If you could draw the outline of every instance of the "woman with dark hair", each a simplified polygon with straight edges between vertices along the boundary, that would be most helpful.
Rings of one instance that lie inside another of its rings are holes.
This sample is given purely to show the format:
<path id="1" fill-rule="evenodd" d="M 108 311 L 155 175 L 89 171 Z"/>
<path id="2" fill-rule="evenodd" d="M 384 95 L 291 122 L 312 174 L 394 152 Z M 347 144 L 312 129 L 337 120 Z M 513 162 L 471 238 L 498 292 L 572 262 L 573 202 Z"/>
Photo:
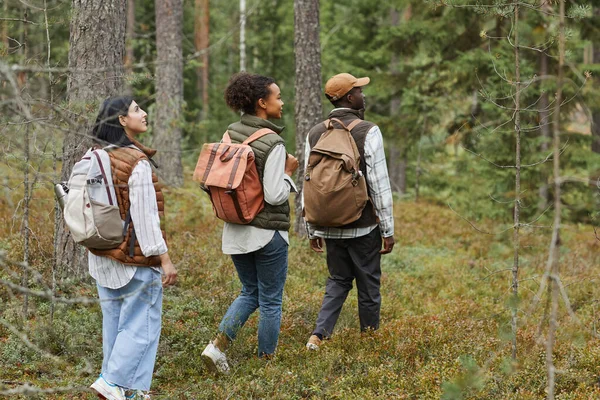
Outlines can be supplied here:
<path id="1" fill-rule="evenodd" d="M 124 224 L 124 240 L 116 249 L 100 250 L 90 249 L 88 257 L 90 275 L 96 280 L 103 317 L 103 362 L 101 375 L 91 386 L 101 398 L 112 400 L 137 399 L 151 399 L 147 392 L 150 388 L 161 328 L 162 300 L 162 287 L 176 283 L 177 271 L 170 259 L 160 222 L 164 212 L 164 199 L 150 163 L 155 151 L 144 146 L 134 138 L 147 130 L 147 115 L 131 97 L 109 97 L 102 105 L 93 130 L 94 140 L 100 147 L 104 146 L 109 155 L 115 195 Z"/>
<path id="2" fill-rule="evenodd" d="M 241 293 L 232 303 L 222 320 L 216 338 L 207 345 L 202 354 L 202 358 L 210 369 L 225 373 L 229 373 L 229 367 L 225 354 L 226 349 L 251 314 L 258 308 L 260 312 L 258 331 L 258 357 L 270 358 L 274 355 L 280 331 L 283 290 L 287 273 L 290 218 L 289 195 L 291 191 L 296 191 L 294 183 L 290 177 L 299 166 L 296 158 L 286 153 L 284 140 L 279 135 L 284 128 L 276 125 L 267 119 L 281 119 L 283 103 L 279 87 L 272 78 L 254 74 L 240 73 L 232 77 L 225 91 L 225 101 L 233 111 L 242 112 L 241 120 L 228 126 L 228 133 L 233 143 L 241 143 L 259 129 L 266 128 L 274 131 L 250 143 L 255 156 L 255 163 L 263 186 L 265 207 L 248 225 L 225 223 L 222 238 L 222 251 L 231 256 L 242 285 Z"/>

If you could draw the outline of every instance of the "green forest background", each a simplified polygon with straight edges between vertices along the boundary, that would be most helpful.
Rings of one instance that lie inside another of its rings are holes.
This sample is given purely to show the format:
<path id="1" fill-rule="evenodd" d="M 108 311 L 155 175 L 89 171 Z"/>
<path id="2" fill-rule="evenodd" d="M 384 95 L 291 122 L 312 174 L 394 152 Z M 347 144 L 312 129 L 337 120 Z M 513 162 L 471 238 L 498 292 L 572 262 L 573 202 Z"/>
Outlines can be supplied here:
<path id="1" fill-rule="evenodd" d="M 329 77 L 341 71 L 372 78 L 366 91 L 366 118 L 380 125 L 384 136 L 395 201 L 396 247 L 383 261 L 382 329 L 370 335 L 359 334 L 354 292 L 344 308 L 335 337 L 316 355 L 303 351 L 321 301 L 326 274 L 325 258 L 310 251 L 304 237 L 291 235 L 289 274 L 284 301 L 284 319 L 277 359 L 266 364 L 254 357 L 256 318 L 251 319 L 229 354 L 234 372 L 230 377 L 212 376 L 200 363 L 199 354 L 215 331 L 220 317 L 240 289 L 230 260 L 220 253 L 221 227 L 207 199 L 190 178 L 202 144 L 219 139 L 229 123 L 239 118 L 224 104 L 223 91 L 231 75 L 240 70 L 240 4 L 233 0 L 210 0 L 209 103 L 203 104 L 198 69 L 204 65 L 195 43 L 197 2 L 183 1 L 184 104 L 182 113 L 184 186 L 166 188 L 167 218 L 170 252 L 181 274 L 178 286 L 165 291 L 163 331 L 153 390 L 158 399 L 541 399 L 600 399 L 600 362 L 597 307 L 600 258 L 599 208 L 600 148 L 600 113 L 600 1 L 566 2 L 564 83 L 559 117 L 561 193 L 560 297 L 554 348 L 548 347 L 553 308 L 547 266 L 555 221 L 552 134 L 559 59 L 559 1 L 372 0 L 320 1 L 321 88 Z M 2 187 L 0 205 L 0 394 L 17 398 L 93 398 L 86 389 L 97 374 L 101 358 L 101 319 L 93 281 L 84 275 L 61 275 L 55 267 L 53 182 L 59 181 L 63 137 L 69 124 L 58 111 L 69 108 L 67 88 L 71 2 L 0 0 L 0 128 Z M 296 150 L 294 0 L 247 0 L 246 70 L 274 77 L 282 91 L 286 145 L 292 154 Z M 125 78 L 126 88 L 148 113 L 151 126 L 155 108 L 156 27 L 154 1 L 135 0 L 134 37 L 126 43 L 135 56 Z M 520 42 L 522 170 L 520 192 L 515 192 L 515 31 Z M 520 262 L 518 295 L 513 292 L 512 272 L 515 255 L 514 227 L 521 229 L 517 252 Z M 556 391 L 548 391 L 548 353 L 556 365 Z M 97 103 L 77 111 L 87 119 L 96 118 Z M 29 123 L 19 111 L 18 98 L 32 108 Z M 32 138 L 23 134 L 33 119 L 37 125 Z M 9 76 L 19 83 L 19 97 L 12 92 Z M 521 221 L 515 226 L 514 212 L 517 195 Z M 332 107 L 323 95 L 323 118 Z M 141 142 L 153 143 L 152 127 Z M 520 7 L 520 21 L 514 25 L 515 5 Z M 55 104 L 53 113 L 47 110 L 48 98 Z M 49 82 L 47 63 L 54 72 Z M 510 326 L 517 314 L 518 326 Z"/>

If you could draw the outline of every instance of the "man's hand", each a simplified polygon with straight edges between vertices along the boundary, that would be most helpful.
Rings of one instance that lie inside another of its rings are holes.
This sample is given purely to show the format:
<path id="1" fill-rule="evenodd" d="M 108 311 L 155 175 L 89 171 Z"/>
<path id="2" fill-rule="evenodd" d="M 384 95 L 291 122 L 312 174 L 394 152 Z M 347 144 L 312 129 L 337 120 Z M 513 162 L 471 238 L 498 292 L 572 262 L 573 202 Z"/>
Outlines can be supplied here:
<path id="1" fill-rule="evenodd" d="M 163 270 L 162 283 L 164 287 L 176 284 L 177 279 L 177 270 L 171 261 L 168 252 L 159 256 L 161 261 L 161 266 Z"/>
<path id="2" fill-rule="evenodd" d="M 314 251 L 318 253 L 322 253 L 323 251 L 323 238 L 318 237 L 314 239 L 310 239 L 310 248 Z"/>
<path id="3" fill-rule="evenodd" d="M 393 249 L 395 243 L 393 235 L 389 237 L 383 238 L 383 249 L 378 253 L 383 254 L 390 254 Z"/>

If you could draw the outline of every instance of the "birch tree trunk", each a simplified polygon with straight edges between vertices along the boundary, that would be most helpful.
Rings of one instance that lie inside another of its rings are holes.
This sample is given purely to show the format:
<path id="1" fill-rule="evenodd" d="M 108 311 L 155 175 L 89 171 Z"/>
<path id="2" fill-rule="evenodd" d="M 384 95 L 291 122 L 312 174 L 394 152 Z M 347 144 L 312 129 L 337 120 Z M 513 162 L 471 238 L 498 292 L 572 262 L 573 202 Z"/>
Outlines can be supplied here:
<path id="1" fill-rule="evenodd" d="M 239 45 L 240 71 L 246 71 L 246 52 L 245 39 L 246 17 L 246 0 L 240 0 L 240 28 Z"/>
<path id="2" fill-rule="evenodd" d="M 180 187 L 183 183 L 183 170 L 181 158 L 181 111 L 183 99 L 183 65 L 182 44 L 183 0 L 155 0 L 156 18 L 156 36 L 157 54 L 156 77 L 156 115 L 149 118 L 154 121 L 153 130 L 154 140 L 153 144 L 157 150 L 156 160 L 159 166 L 158 174 L 168 186 Z"/>
<path id="3" fill-rule="evenodd" d="M 321 58 L 319 33 L 320 29 L 319 22 L 319 0 L 294 0 L 294 9 L 295 33 L 294 35 L 295 67 L 296 74 L 295 81 L 296 93 L 295 97 L 296 147 L 296 157 L 299 163 L 296 180 L 298 192 L 295 200 L 296 218 L 294 230 L 297 234 L 302 235 L 306 234 L 302 213 L 302 207 L 301 202 L 304 178 L 304 165 L 305 161 L 304 150 L 307 133 L 310 129 L 321 121 L 322 117 L 321 88 Z"/>
<path id="4" fill-rule="evenodd" d="M 563 92 L 565 57 L 565 0 L 560 0 L 559 7 L 559 57 L 557 87 L 553 118 L 553 172 L 554 194 L 554 221 L 547 268 L 550 272 L 547 276 L 549 280 L 551 301 L 548 337 L 546 343 L 547 394 L 547 400 L 555 399 L 555 386 L 556 370 L 553 360 L 553 353 L 558 325 L 558 317 L 559 285 L 558 279 L 559 273 L 560 239 L 561 215 L 561 188 L 560 165 L 560 115 Z"/>
<path id="5" fill-rule="evenodd" d="M 61 172 L 61 180 L 67 180 L 74 165 L 81 157 L 90 143 L 89 136 L 93 121 L 97 112 L 99 102 L 108 96 L 120 94 L 123 89 L 123 63 L 125 48 L 126 0 L 73 0 L 70 30 L 69 65 L 69 74 L 67 82 L 67 90 L 70 109 L 74 112 L 73 117 L 79 116 L 79 130 L 66 133 L 63 143 L 63 162 Z M 61 275 L 67 274 L 81 276 L 85 273 L 87 266 L 84 249 L 75 245 L 62 221 L 56 229 L 57 240 L 57 267 Z"/>
<path id="6" fill-rule="evenodd" d="M 515 159 L 516 172 L 515 175 L 515 194 L 513 224 L 513 253 L 512 284 L 511 288 L 512 294 L 511 318 L 512 340 L 512 349 L 511 353 L 514 361 L 517 357 L 517 340 L 518 318 L 518 286 L 520 238 L 520 220 L 521 198 L 521 97 L 520 48 L 519 28 L 520 6 L 516 1 L 514 7 L 514 43 L 515 65 L 515 99 L 514 126 L 516 138 Z"/>
<path id="7" fill-rule="evenodd" d="M 549 94 L 546 92 L 541 95 L 539 103 L 539 118 L 540 132 L 542 137 L 541 148 L 543 155 L 549 150 L 551 141 L 551 135 L 549 114 Z M 548 191 L 547 174 L 542 170 L 542 181 L 539 190 L 539 196 L 538 209 L 540 212 L 546 209 L 548 205 Z M 542 51 L 539 56 L 540 69 L 540 76 L 548 76 L 548 66 L 549 56 Z"/>

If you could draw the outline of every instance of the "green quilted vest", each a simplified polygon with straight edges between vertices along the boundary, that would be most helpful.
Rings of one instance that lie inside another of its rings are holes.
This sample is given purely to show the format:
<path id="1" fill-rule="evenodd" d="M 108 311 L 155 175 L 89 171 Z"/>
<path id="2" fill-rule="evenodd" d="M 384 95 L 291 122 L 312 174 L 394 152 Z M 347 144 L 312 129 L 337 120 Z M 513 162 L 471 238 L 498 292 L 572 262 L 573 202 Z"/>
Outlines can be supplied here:
<path id="1" fill-rule="evenodd" d="M 284 144 L 284 141 L 279 135 L 284 128 L 276 125 L 267 120 L 248 114 L 243 114 L 240 121 L 232 124 L 228 128 L 229 135 L 233 143 L 241 143 L 259 129 L 264 128 L 268 128 L 274 131 L 278 135 L 272 134 L 266 135 L 255 141 L 250 144 L 255 156 L 255 163 L 262 183 L 266 161 L 270 153 L 277 144 Z M 265 202 L 265 207 L 250 223 L 250 225 L 265 229 L 280 230 L 289 230 L 290 226 L 290 207 L 288 201 L 282 204 L 277 206 Z"/>

